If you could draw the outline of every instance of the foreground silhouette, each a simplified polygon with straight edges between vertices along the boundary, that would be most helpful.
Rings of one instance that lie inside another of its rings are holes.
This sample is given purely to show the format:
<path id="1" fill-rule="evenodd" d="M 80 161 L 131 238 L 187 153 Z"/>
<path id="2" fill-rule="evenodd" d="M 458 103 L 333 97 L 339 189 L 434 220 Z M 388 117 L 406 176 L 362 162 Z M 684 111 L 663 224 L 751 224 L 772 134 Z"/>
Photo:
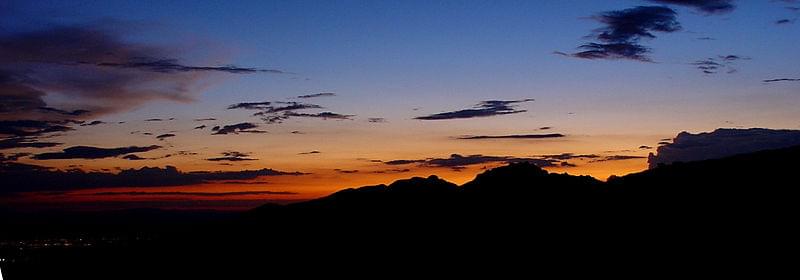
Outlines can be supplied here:
<path id="1" fill-rule="evenodd" d="M 636 268 L 665 273 L 678 267 L 715 268 L 743 273 L 763 260 L 771 263 L 772 270 L 754 270 L 762 276 L 789 260 L 776 257 L 796 244 L 795 226 L 799 185 L 795 174 L 800 147 L 733 156 L 722 159 L 672 164 L 602 182 L 590 177 L 549 173 L 529 163 L 516 163 L 486 171 L 461 187 L 434 176 L 401 180 L 389 184 L 343 190 L 323 198 L 289 205 L 268 204 L 240 215 L 220 216 L 206 220 L 177 215 L 172 223 L 168 213 L 160 211 L 119 215 L 126 218 L 111 225 L 100 221 L 56 228 L 29 228 L 16 234 L 46 234 L 47 230 L 66 232 L 80 231 L 125 236 L 125 242 L 93 247 L 45 249 L 16 254 L 16 263 L 7 264 L 2 270 L 9 279 L 60 277 L 106 277 L 120 274 L 150 278 L 211 276 L 217 273 L 224 279 L 247 273 L 290 273 L 298 275 L 318 272 L 308 268 L 333 266 L 349 274 L 366 268 L 411 271 L 459 269 L 463 271 L 501 263 L 503 268 L 495 273 L 529 271 L 542 265 L 551 270 L 615 269 L 624 264 L 626 272 Z M 725 265 L 717 267 L 709 263 L 710 259 Z M 162 217 L 160 221 L 149 221 L 153 217 Z"/>

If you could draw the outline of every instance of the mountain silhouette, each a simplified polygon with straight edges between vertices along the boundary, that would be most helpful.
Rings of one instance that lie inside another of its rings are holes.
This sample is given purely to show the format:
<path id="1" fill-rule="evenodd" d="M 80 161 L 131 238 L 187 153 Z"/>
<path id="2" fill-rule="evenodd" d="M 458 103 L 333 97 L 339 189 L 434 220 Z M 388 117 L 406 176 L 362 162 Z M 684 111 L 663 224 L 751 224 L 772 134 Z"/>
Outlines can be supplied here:
<path id="1" fill-rule="evenodd" d="M 798 146 L 709 160 L 665 165 L 634 174 L 610 178 L 605 182 L 586 176 L 550 173 L 530 163 L 520 162 L 484 171 L 471 181 L 459 186 L 435 176 L 399 180 L 391 184 L 348 189 L 318 199 L 286 205 L 268 204 L 238 216 L 179 227 L 172 225 L 160 231 L 148 229 L 153 240 L 124 246 L 66 251 L 42 251 L 8 269 L 8 275 L 34 274 L 44 279 L 54 273 L 88 277 L 86 267 L 100 271 L 129 269 L 133 264 L 144 277 L 156 273 L 165 277 L 210 276 L 207 270 L 197 271 L 198 267 L 219 267 L 223 277 L 231 277 L 230 272 L 251 272 L 263 266 L 273 273 L 311 273 L 297 267 L 331 265 L 349 272 L 366 267 L 383 270 L 444 271 L 453 261 L 461 269 L 484 267 L 499 261 L 507 271 L 529 271 L 531 264 L 549 269 L 612 268 L 620 266 L 647 268 L 651 271 L 668 271 L 676 257 L 686 263 L 704 263 L 702 268 L 711 269 L 708 259 L 743 268 L 765 261 L 781 261 L 773 251 L 789 249 L 797 233 L 793 223 L 798 212 L 798 184 L 795 172 L 800 151 Z M 36 269 L 46 265 L 65 269 L 47 270 Z"/>

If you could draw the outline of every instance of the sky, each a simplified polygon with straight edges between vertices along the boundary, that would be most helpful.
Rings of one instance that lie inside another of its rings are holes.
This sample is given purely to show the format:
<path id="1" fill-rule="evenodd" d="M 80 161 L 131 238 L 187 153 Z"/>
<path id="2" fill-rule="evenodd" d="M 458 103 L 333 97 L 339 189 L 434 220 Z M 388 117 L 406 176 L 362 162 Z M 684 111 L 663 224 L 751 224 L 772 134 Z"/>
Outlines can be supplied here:
<path id="1" fill-rule="evenodd" d="M 107 208 L 146 207 L 241 210 L 268 202 L 284 203 L 323 196 L 344 188 L 385 183 L 413 176 L 435 175 L 462 184 L 483 170 L 516 161 L 533 161 L 549 171 L 593 176 L 600 179 L 648 169 L 648 155 L 671 143 L 679 132 L 700 133 L 722 128 L 800 129 L 800 68 L 796 47 L 800 33 L 800 1 L 785 0 L 449 1 L 9 1 L 0 2 L 0 152 L 4 170 L 19 180 L 25 174 L 48 174 L 39 182 L 15 185 L 1 192 L 0 202 L 9 205 L 38 205 L 44 207 Z M 129 178 L 156 178 L 163 183 L 150 183 Z"/>

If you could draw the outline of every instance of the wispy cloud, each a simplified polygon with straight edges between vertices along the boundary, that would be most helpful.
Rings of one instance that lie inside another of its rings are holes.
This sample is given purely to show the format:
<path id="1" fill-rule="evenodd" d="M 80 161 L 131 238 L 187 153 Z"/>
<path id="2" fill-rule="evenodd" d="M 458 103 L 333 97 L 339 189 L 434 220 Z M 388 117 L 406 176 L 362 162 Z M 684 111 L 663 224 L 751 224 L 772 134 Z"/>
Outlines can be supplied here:
<path id="1" fill-rule="evenodd" d="M 739 71 L 735 68 L 735 64 L 739 61 L 745 60 L 749 60 L 751 58 L 737 55 L 721 55 L 697 61 L 690 63 L 705 74 L 715 74 L 724 69 L 726 73 L 734 73 Z"/>
<path id="2" fill-rule="evenodd" d="M 473 140 L 496 139 L 540 139 L 561 138 L 566 137 L 565 135 L 556 133 L 550 134 L 531 134 L 509 135 L 495 135 L 489 136 L 485 135 L 471 136 L 465 136 L 457 137 L 457 139 L 466 140 Z"/>
<path id="3" fill-rule="evenodd" d="M 516 109 L 516 104 L 534 101 L 534 99 L 524 99 L 520 100 L 511 100 L 507 101 L 501 100 L 495 100 L 483 101 L 474 106 L 473 108 L 447 112 L 439 113 L 423 116 L 416 117 L 415 119 L 422 120 L 440 120 L 459 119 L 496 116 L 501 115 L 513 114 L 526 112 L 526 110 L 520 110 Z"/>
<path id="4" fill-rule="evenodd" d="M 254 158 L 250 158 L 250 154 L 234 151 L 228 151 L 226 152 L 222 152 L 222 156 L 221 157 L 209 158 L 205 160 L 210 161 L 218 162 L 222 161 L 232 162 L 245 161 L 251 161 L 258 160 Z"/>
<path id="5" fill-rule="evenodd" d="M 684 6 L 694 9 L 704 14 L 709 15 L 714 15 L 725 14 L 733 11 L 737 7 L 733 4 L 734 0 L 648 0 L 648 1 L 661 4 Z"/>
<path id="6" fill-rule="evenodd" d="M 604 26 L 595 30 L 589 37 L 597 41 L 584 44 L 578 47 L 580 51 L 573 53 L 555 52 L 556 54 L 586 59 L 625 59 L 648 62 L 653 62 L 649 56 L 650 49 L 640 44 L 641 39 L 649 39 L 656 38 L 653 32 L 670 33 L 681 30 L 681 26 L 677 19 L 677 13 L 670 8 L 661 6 L 640 6 L 623 10 L 610 11 L 591 17 Z"/>
<path id="7" fill-rule="evenodd" d="M 155 145 L 141 147 L 135 146 L 112 148 L 103 148 L 87 146 L 76 146 L 67 148 L 60 152 L 43 153 L 34 155 L 32 158 L 38 160 L 70 159 L 96 159 L 116 157 L 129 154 L 146 152 L 162 148 L 161 146 Z"/>
<path id="8" fill-rule="evenodd" d="M 266 133 L 266 131 L 260 130 L 256 130 L 259 126 L 255 124 L 247 122 L 239 123 L 231 125 L 226 125 L 222 127 L 216 126 L 212 129 L 214 135 L 225 135 L 230 134 L 249 133 L 253 133 L 257 134 Z"/>
<path id="9" fill-rule="evenodd" d="M 320 93 L 304 95 L 297 96 L 297 98 L 306 99 L 310 98 L 325 97 L 329 97 L 336 96 L 336 94 L 331 92 L 322 92 L 324 93 Z"/>
<path id="10" fill-rule="evenodd" d="M 252 195 L 293 195 L 298 194 L 297 192 L 281 191 L 250 191 L 228 192 L 182 192 L 178 191 L 172 192 L 154 192 L 134 191 L 132 192 L 100 192 L 87 194 L 87 195 L 110 196 L 188 196 L 211 197 L 243 196 Z"/>

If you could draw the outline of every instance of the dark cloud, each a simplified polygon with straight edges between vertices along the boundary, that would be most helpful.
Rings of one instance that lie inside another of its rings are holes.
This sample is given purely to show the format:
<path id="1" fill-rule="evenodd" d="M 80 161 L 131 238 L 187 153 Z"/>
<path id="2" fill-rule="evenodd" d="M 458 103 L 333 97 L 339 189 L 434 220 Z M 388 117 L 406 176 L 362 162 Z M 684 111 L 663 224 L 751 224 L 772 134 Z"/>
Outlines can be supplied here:
<path id="1" fill-rule="evenodd" d="M 565 153 L 561 153 L 563 154 L 549 155 L 542 155 L 538 156 L 539 158 L 553 160 L 561 160 L 582 159 L 596 159 L 601 157 L 601 156 L 594 154 L 581 154 Z"/>
<path id="2" fill-rule="evenodd" d="M 233 104 L 228 106 L 227 109 L 237 109 L 258 110 L 265 110 L 273 107 L 272 104 L 274 102 L 243 102 L 245 103 L 241 103 Z"/>
<path id="3" fill-rule="evenodd" d="M 736 62 L 743 60 L 750 60 L 750 58 L 737 55 L 719 55 L 719 56 L 696 61 L 691 64 L 701 71 L 705 74 L 715 74 L 724 69 L 726 73 L 734 73 L 738 71 L 734 66 Z"/>
<path id="4" fill-rule="evenodd" d="M 233 73 L 237 74 L 262 73 L 284 73 L 280 70 L 249 68 L 225 65 L 221 66 L 196 66 L 179 62 L 177 48 L 160 46 L 127 40 L 127 29 L 109 25 L 98 26 L 56 26 L 38 30 L 0 34 L 0 104 L 0 119 L 43 119 L 44 115 L 50 120 L 62 120 L 68 117 L 95 117 L 105 114 L 129 110 L 151 101 L 162 100 L 189 102 L 208 85 L 212 73 Z M 48 104 L 43 97 L 52 97 L 56 100 L 66 100 L 69 104 Z M 81 104 L 79 108 L 70 108 L 70 104 Z"/>
<path id="5" fill-rule="evenodd" d="M 526 110 L 517 110 L 515 106 L 519 103 L 534 101 L 534 99 L 524 99 L 520 100 L 509 100 L 511 101 L 496 100 L 482 101 L 470 109 L 466 109 L 448 112 L 439 113 L 425 116 L 416 117 L 415 119 L 422 120 L 438 120 L 461 119 L 466 118 L 487 117 L 501 115 L 513 114 L 526 112 Z"/>
<path id="6" fill-rule="evenodd" d="M 336 113 L 331 112 L 309 113 L 299 113 L 288 111 L 284 113 L 284 116 L 291 117 L 305 117 L 309 118 L 332 119 L 337 119 L 342 120 L 346 119 L 349 120 L 356 115 L 347 115 Z"/>
<path id="7" fill-rule="evenodd" d="M 778 25 L 784 25 L 793 24 L 795 21 L 795 19 L 782 19 L 775 21 L 775 24 Z"/>
<path id="8" fill-rule="evenodd" d="M 677 13 L 668 7 L 658 6 L 639 6 L 634 8 L 605 12 L 591 18 L 605 25 L 595 30 L 589 37 L 598 41 L 584 44 L 577 48 L 581 51 L 570 54 L 556 51 L 557 54 L 586 59 L 627 59 L 648 62 L 652 61 L 648 56 L 650 49 L 640 44 L 642 39 L 651 39 L 656 38 L 653 32 L 671 33 L 681 30 L 681 24 L 676 20 Z"/>
<path id="9" fill-rule="evenodd" d="M 138 153 L 150 151 L 161 148 L 162 146 L 152 145 L 143 147 L 134 146 L 114 148 L 102 148 L 86 146 L 76 146 L 67 148 L 60 152 L 56 152 L 37 154 L 32 157 L 33 159 L 40 160 L 67 159 L 97 159 L 115 157 L 134 153 Z"/>
<path id="10" fill-rule="evenodd" d="M 41 136 L 54 133 L 70 131 L 75 129 L 68 125 L 75 123 L 71 121 L 52 121 L 30 120 L 0 120 L 0 136 L 19 137 L 30 137 Z"/>
<path id="11" fill-rule="evenodd" d="M 294 176 L 307 175 L 307 173 L 295 172 L 286 172 L 269 169 L 234 171 L 205 171 L 183 172 L 169 165 L 164 168 L 152 167 L 145 167 L 138 169 L 122 169 L 119 173 L 101 172 L 88 172 L 76 169 L 62 171 L 40 166 L 10 162 L 0 163 L 0 180 L 3 184 L 3 188 L 0 188 L 0 194 L 39 191 L 65 191 L 82 189 L 122 187 L 149 187 L 195 185 L 215 181 L 251 180 L 264 176 Z"/>
<path id="12" fill-rule="evenodd" d="M 197 118 L 199 119 L 194 119 L 194 121 L 214 121 L 218 119 L 215 118 Z"/>
<path id="13" fill-rule="evenodd" d="M 208 126 L 204 125 L 202 125 L 194 127 L 194 129 L 204 129 Z"/>
<path id="14" fill-rule="evenodd" d="M 299 131 L 291 131 L 291 134 L 305 134 L 303 132 Z"/>
<path id="15" fill-rule="evenodd" d="M 261 118 L 266 124 L 277 124 L 294 117 L 320 118 L 323 119 L 350 119 L 355 115 L 348 115 L 330 112 L 310 113 L 298 113 L 298 111 L 313 109 L 323 109 L 324 107 L 314 104 L 295 102 L 289 102 L 279 101 L 275 102 L 265 101 L 263 102 L 255 102 L 239 103 L 228 106 L 228 109 L 237 109 L 256 110 L 260 111 L 253 114 L 253 115 Z"/>
<path id="16" fill-rule="evenodd" d="M 541 158 L 523 158 L 507 156 L 489 156 L 477 154 L 464 156 L 459 154 L 453 154 L 446 158 L 432 158 L 412 160 L 395 160 L 385 161 L 382 163 L 389 165 L 403 165 L 414 164 L 419 166 L 445 168 L 449 168 L 458 171 L 473 165 L 493 163 L 529 162 L 541 167 L 549 167 L 556 166 L 557 160 Z"/>
<path id="17" fill-rule="evenodd" d="M 82 109 L 69 111 L 48 107 L 39 107 L 38 109 L 42 111 L 55 113 L 67 116 L 71 116 L 75 117 L 91 113 L 91 111 L 87 110 L 80 110 Z"/>
<path id="18" fill-rule="evenodd" d="M 11 137 L 13 138 L 0 139 L 0 150 L 10 149 L 29 148 L 44 148 L 58 146 L 63 143 L 49 142 L 39 142 L 36 138 L 22 137 Z"/>
<path id="19" fill-rule="evenodd" d="M 298 153 L 298 155 L 307 155 L 316 154 L 320 154 L 321 152 L 316 150 L 312 150 L 314 151 L 304 152 Z"/>
<path id="20" fill-rule="evenodd" d="M 358 170 L 349 170 L 339 169 L 335 169 L 333 170 L 339 173 L 346 174 L 352 174 L 357 173 L 360 171 Z"/>
<path id="21" fill-rule="evenodd" d="M 105 124 L 105 122 L 97 120 L 91 122 L 80 124 L 80 126 L 94 126 L 102 124 Z"/>
<path id="22" fill-rule="evenodd" d="M 137 155 L 133 154 L 129 154 L 124 156 L 121 158 L 123 159 L 135 161 L 140 160 L 145 160 L 148 158 L 143 158 Z"/>
<path id="23" fill-rule="evenodd" d="M 715 15 L 728 13 L 733 11 L 736 7 L 733 3 L 733 0 L 648 0 L 648 1 L 661 4 L 684 6 L 694 9 L 702 13 L 709 15 Z"/>
<path id="24" fill-rule="evenodd" d="M 320 93 L 304 95 L 297 96 L 297 98 L 306 99 L 310 98 L 323 97 L 327 97 L 336 96 L 336 94 L 331 92 L 322 92 L 324 93 Z"/>
<path id="25" fill-rule="evenodd" d="M 388 121 L 384 118 L 379 118 L 375 117 L 377 118 L 368 118 L 367 121 L 371 123 L 385 123 Z"/>
<path id="26" fill-rule="evenodd" d="M 639 149 L 647 150 L 652 149 L 654 148 L 652 146 L 642 145 L 638 147 L 640 148 Z"/>
<path id="27" fill-rule="evenodd" d="M 311 109 L 319 109 L 324 107 L 319 105 L 313 104 L 294 102 L 249 102 L 245 103 L 240 103 L 229 105 L 226 109 L 235 109 L 258 110 L 262 111 L 253 115 L 257 116 L 263 116 L 263 115 L 287 111 Z"/>
<path id="28" fill-rule="evenodd" d="M 685 162 L 726 157 L 738 154 L 749 153 L 763 150 L 783 148 L 800 145 L 800 130 L 778 130 L 759 128 L 752 128 L 748 129 L 718 129 L 709 133 L 692 134 L 687 132 L 682 132 L 671 142 L 657 148 L 657 155 L 650 154 L 648 161 L 651 168 L 655 167 L 661 164 L 667 164 L 675 162 Z"/>
<path id="29" fill-rule="evenodd" d="M 424 160 L 391 160 L 389 161 L 381 161 L 385 164 L 390 165 L 404 165 L 411 164 L 422 163 L 426 161 Z"/>
<path id="30" fill-rule="evenodd" d="M 20 158 L 29 156 L 32 154 L 28 153 L 16 153 L 7 155 L 2 153 L 0 153 L 0 162 L 15 161 L 16 161 Z"/>
<path id="31" fill-rule="evenodd" d="M 406 168 L 404 169 L 394 169 L 380 170 L 374 171 L 371 173 L 382 174 L 389 174 L 406 173 L 411 171 L 410 169 Z"/>
<path id="32" fill-rule="evenodd" d="M 762 82 L 766 83 L 781 82 L 795 82 L 800 81 L 800 78 L 778 78 L 776 79 L 771 79 L 763 80 Z"/>
<path id="33" fill-rule="evenodd" d="M 160 122 L 164 121 L 164 119 L 158 118 L 153 118 L 149 119 L 145 119 L 144 121 L 147 122 Z"/>
<path id="34" fill-rule="evenodd" d="M 221 157 L 211 158 L 205 159 L 208 161 L 220 162 L 221 161 L 233 162 L 244 161 L 253 161 L 258 159 L 253 158 L 249 158 L 250 154 L 246 153 L 239 152 L 233 151 L 229 151 L 227 152 L 223 152 Z"/>
<path id="35" fill-rule="evenodd" d="M 250 191 L 228 192 L 182 192 L 178 191 L 174 192 L 152 192 L 134 191 L 132 192 L 101 192 L 86 194 L 88 195 L 111 196 L 117 196 L 121 195 L 126 196 L 188 196 L 211 197 L 224 197 L 231 196 L 254 195 L 293 195 L 298 194 L 297 192 L 281 191 Z"/>
<path id="36" fill-rule="evenodd" d="M 103 67 L 122 68 L 135 69 L 163 73 L 188 72 L 225 72 L 235 74 L 265 73 L 286 74 L 288 73 L 281 70 L 271 69 L 267 69 L 249 68 L 233 66 L 192 66 L 180 64 L 177 59 L 164 59 L 142 58 L 131 58 L 131 61 L 121 62 L 108 62 L 88 63 L 78 62 L 81 64 L 89 64 Z"/>
<path id="37" fill-rule="evenodd" d="M 168 134 L 162 134 L 155 137 L 159 140 L 163 140 L 167 138 L 175 137 L 177 135 L 170 133 L 166 133 Z"/>
<path id="38" fill-rule="evenodd" d="M 549 126 L 544 126 L 546 127 L 540 127 L 539 130 L 549 130 L 553 128 Z"/>
<path id="39" fill-rule="evenodd" d="M 250 133 L 266 133 L 266 131 L 258 130 L 254 129 L 259 127 L 258 125 L 248 122 L 241 123 L 230 125 L 226 125 L 222 127 L 216 126 L 211 130 L 214 131 L 213 135 L 225 135 L 229 134 Z"/>
<path id="40" fill-rule="evenodd" d="M 562 134 L 553 133 L 555 134 L 533 134 L 511 135 L 503 135 L 487 136 L 483 135 L 479 136 L 465 136 L 457 137 L 457 139 L 466 140 L 472 140 L 495 139 L 543 139 L 558 138 L 562 138 L 566 136 Z"/>
<path id="41" fill-rule="evenodd" d="M 646 156 L 642 156 L 624 155 L 614 155 L 610 156 L 605 156 L 601 158 L 590 161 L 593 162 L 597 162 L 616 161 L 625 160 L 638 159 L 642 159 L 647 158 Z"/>

